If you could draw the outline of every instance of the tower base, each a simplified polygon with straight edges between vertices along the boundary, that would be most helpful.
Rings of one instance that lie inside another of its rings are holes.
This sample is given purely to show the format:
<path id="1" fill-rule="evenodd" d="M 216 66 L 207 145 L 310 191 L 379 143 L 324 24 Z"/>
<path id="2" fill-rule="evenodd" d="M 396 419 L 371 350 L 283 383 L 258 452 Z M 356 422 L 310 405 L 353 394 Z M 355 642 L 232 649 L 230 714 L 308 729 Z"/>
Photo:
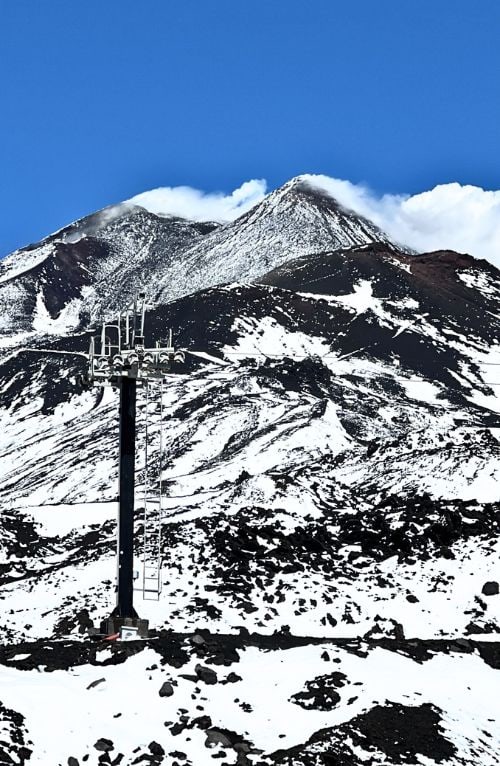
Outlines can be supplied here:
<path id="1" fill-rule="evenodd" d="M 137 618 L 125 618 L 112 615 L 101 623 L 100 628 L 101 633 L 107 636 L 119 634 L 120 640 L 146 639 L 149 635 L 149 624 L 148 620 Z"/>

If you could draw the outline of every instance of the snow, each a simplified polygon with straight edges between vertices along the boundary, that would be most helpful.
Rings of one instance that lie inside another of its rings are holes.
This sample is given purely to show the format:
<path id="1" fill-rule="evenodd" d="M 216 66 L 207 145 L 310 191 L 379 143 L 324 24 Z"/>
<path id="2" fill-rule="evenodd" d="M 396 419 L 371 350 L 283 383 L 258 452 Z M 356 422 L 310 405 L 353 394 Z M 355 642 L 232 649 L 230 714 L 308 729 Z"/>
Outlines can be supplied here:
<path id="1" fill-rule="evenodd" d="M 28 250 L 16 251 L 9 256 L 3 259 L 0 263 L 0 283 L 8 282 L 27 273 L 48 259 L 52 254 L 55 246 L 51 243 L 37 247 L 32 250 Z"/>
<path id="2" fill-rule="evenodd" d="M 35 332 L 43 335 L 64 335 L 78 327 L 80 319 L 80 313 L 82 302 L 81 298 L 76 298 L 67 303 L 57 318 L 52 318 L 47 309 L 45 304 L 42 290 L 39 290 L 36 299 L 36 307 L 34 312 L 32 325 Z"/>
<path id="3" fill-rule="evenodd" d="M 361 280 L 355 284 L 353 293 L 342 295 L 335 295 L 300 292 L 296 293 L 307 300 L 320 300 L 332 304 L 341 304 L 358 316 L 369 312 L 373 313 L 378 319 L 381 326 L 385 327 L 396 326 L 397 329 L 393 336 L 395 338 L 405 331 L 411 329 L 415 323 L 416 317 L 402 320 L 396 314 L 391 313 L 391 309 L 415 311 L 419 306 L 417 301 L 410 297 L 400 300 L 391 300 L 377 297 L 374 293 L 374 283 L 370 280 Z"/>
<path id="4" fill-rule="evenodd" d="M 311 356 L 323 356 L 330 351 L 330 347 L 324 339 L 307 335 L 301 332 L 291 332 L 272 318 L 266 317 L 258 321 L 252 318 L 238 317 L 231 326 L 231 330 L 238 333 L 238 343 L 232 346 L 226 345 L 221 349 L 225 355 L 229 356 L 233 354 L 266 357 L 281 356 L 300 357 Z"/>
<path id="5" fill-rule="evenodd" d="M 354 286 L 354 291 L 352 294 L 343 296 L 336 296 L 336 300 L 349 308 L 354 309 L 356 313 L 363 313 L 369 310 L 376 312 L 383 311 L 380 300 L 374 299 L 372 283 L 367 280 L 362 280 Z"/>
<path id="6" fill-rule="evenodd" d="M 438 397 L 442 392 L 441 388 L 435 384 L 429 382 L 418 378 L 407 380 L 403 378 L 399 378 L 399 381 L 404 388 L 407 395 L 411 398 L 431 404 L 440 406 L 444 406 L 445 402 Z"/>
<path id="7" fill-rule="evenodd" d="M 359 315 L 366 312 L 371 311 L 382 320 L 381 324 L 388 323 L 393 319 L 383 307 L 383 301 L 374 295 L 372 282 L 369 280 L 360 280 L 354 287 L 354 292 L 346 295 L 325 295 L 305 293 L 299 292 L 298 294 L 306 298 L 320 300 L 340 304 Z"/>
<path id="8" fill-rule="evenodd" d="M 116 502 L 85 503 L 50 505 L 42 505 L 34 507 L 23 506 L 23 510 L 34 520 L 38 528 L 39 534 L 49 537 L 65 536 L 75 529 L 81 530 L 86 527 L 96 524 L 101 526 L 105 521 L 117 518 L 118 506 Z"/>
<path id="9" fill-rule="evenodd" d="M 495 294 L 499 295 L 499 290 L 494 284 L 489 274 L 480 271 L 478 270 L 471 269 L 458 272 L 458 278 L 467 285 L 467 287 L 479 290 L 482 293 L 488 295 Z"/>
<path id="10" fill-rule="evenodd" d="M 180 708 L 184 710 L 188 722 L 203 714 L 209 714 L 213 726 L 238 732 L 265 754 L 303 744 L 316 731 L 338 726 L 378 704 L 396 703 L 419 706 L 428 702 L 443 711 L 444 735 L 457 746 L 462 757 L 470 754 L 479 730 L 489 731 L 493 742 L 500 738 L 500 723 L 494 718 L 497 696 L 496 676 L 482 660 L 475 654 L 436 654 L 422 663 L 381 648 L 372 648 L 365 657 L 356 655 L 339 646 L 324 644 L 265 652 L 251 646 L 240 653 L 240 661 L 230 668 L 216 667 L 220 681 L 232 669 L 243 679 L 235 683 L 207 685 L 201 682 L 197 684 L 182 677 L 193 673 L 198 660 L 194 658 L 180 668 L 158 667 L 158 656 L 151 646 L 126 660 L 126 664 L 99 666 L 82 665 L 66 671 L 39 672 L 2 667 L 2 696 L 5 705 L 25 715 L 28 738 L 34 743 L 31 764 L 64 763 L 70 755 L 80 759 L 87 755 L 98 756 L 92 745 L 103 736 L 113 742 L 112 758 L 121 751 L 126 763 L 131 763 L 139 748 L 147 752 L 150 741 L 156 741 L 167 751 L 183 751 L 193 765 L 208 766 L 221 746 L 206 748 L 206 732 L 196 726 L 189 727 L 174 735 L 164 721 L 177 722 Z M 292 697 L 303 689 L 306 682 L 335 671 L 345 675 L 345 686 L 338 688 L 341 700 L 331 711 L 305 709 L 293 702 Z M 173 682 L 174 694 L 167 698 L 159 698 L 158 691 L 165 679 Z M 494 752 L 481 752 L 481 762 L 487 766 L 498 763 Z M 235 763 L 236 754 L 229 749 L 226 762 Z M 65 736 L 54 736 L 53 721 Z M 105 680 L 89 690 L 90 684 L 101 677 Z M 101 663 L 108 657 L 108 650 L 100 652 Z M 327 650 L 331 660 L 327 663 L 321 656 Z"/>

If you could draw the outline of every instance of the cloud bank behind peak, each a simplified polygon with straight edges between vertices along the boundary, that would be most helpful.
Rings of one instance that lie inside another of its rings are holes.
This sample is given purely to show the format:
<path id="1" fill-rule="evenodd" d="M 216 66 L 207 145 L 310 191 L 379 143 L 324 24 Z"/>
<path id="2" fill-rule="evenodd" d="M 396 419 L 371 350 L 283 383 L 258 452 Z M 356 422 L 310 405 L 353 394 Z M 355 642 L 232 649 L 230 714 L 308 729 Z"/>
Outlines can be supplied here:
<path id="1" fill-rule="evenodd" d="M 170 187 L 162 187 L 136 195 L 128 201 L 141 206 L 155 214 L 163 216 L 172 215 L 196 221 L 214 221 L 223 223 L 231 221 L 243 214 L 257 204 L 265 197 L 267 186 L 266 181 L 262 179 L 253 179 L 243 183 L 240 187 L 228 194 L 220 192 L 205 192 L 188 186 Z"/>
<path id="2" fill-rule="evenodd" d="M 500 268 L 500 191 L 490 191 L 471 185 L 462 185 L 455 182 L 436 186 L 432 190 L 413 195 L 377 194 L 367 186 L 321 175 L 305 175 L 304 179 L 337 199 L 340 204 L 371 220 L 395 240 L 420 252 L 444 249 L 450 249 L 487 259 Z"/>
<path id="3" fill-rule="evenodd" d="M 476 186 L 453 183 L 439 185 L 428 191 L 413 195 L 377 194 L 369 186 L 327 176 L 306 174 L 299 178 L 332 196 L 343 206 L 369 219 L 396 241 L 421 252 L 443 249 L 450 249 L 487 259 L 500 268 L 500 191 L 489 191 Z M 142 206 L 158 215 L 173 215 L 198 221 L 230 222 L 246 212 L 265 198 L 267 182 L 261 178 L 246 181 L 231 193 L 206 192 L 186 186 L 158 188 L 135 196 L 129 201 Z"/>

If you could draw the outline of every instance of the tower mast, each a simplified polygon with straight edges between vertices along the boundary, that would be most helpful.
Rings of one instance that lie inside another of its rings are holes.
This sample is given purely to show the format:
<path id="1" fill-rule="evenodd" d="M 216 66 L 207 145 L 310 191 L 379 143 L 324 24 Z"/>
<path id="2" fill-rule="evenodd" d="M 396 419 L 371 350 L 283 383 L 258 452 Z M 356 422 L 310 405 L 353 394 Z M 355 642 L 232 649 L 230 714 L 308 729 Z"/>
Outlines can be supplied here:
<path id="1" fill-rule="evenodd" d="M 145 294 L 140 292 L 136 299 L 123 311 L 119 313 L 116 324 L 103 323 L 99 337 L 91 339 L 88 357 L 88 370 L 83 382 L 89 386 L 118 386 L 120 399 L 119 414 L 119 499 L 117 545 L 117 603 L 109 618 L 101 623 L 100 632 L 109 635 L 120 634 L 120 638 L 146 637 L 148 633 L 148 621 L 139 618 L 133 604 L 134 582 L 134 536 L 136 421 L 137 387 L 146 387 L 151 380 L 162 380 L 173 362 L 184 362 L 184 353 L 173 349 L 170 332 L 169 341 L 158 341 L 153 349 L 145 346 L 144 329 L 146 306 Z"/>

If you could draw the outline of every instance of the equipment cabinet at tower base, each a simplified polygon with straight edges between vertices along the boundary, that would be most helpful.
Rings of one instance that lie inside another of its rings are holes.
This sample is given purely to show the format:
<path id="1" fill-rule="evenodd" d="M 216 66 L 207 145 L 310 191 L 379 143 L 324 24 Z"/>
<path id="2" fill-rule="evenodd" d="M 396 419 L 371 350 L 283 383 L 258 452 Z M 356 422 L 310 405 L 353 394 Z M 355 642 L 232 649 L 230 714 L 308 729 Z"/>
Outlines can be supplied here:
<path id="1" fill-rule="evenodd" d="M 101 634 L 108 636 L 119 634 L 121 640 L 130 640 L 134 638 L 143 639 L 148 638 L 149 634 L 149 624 L 148 620 L 137 618 L 111 616 L 102 622 L 100 628 Z"/>

